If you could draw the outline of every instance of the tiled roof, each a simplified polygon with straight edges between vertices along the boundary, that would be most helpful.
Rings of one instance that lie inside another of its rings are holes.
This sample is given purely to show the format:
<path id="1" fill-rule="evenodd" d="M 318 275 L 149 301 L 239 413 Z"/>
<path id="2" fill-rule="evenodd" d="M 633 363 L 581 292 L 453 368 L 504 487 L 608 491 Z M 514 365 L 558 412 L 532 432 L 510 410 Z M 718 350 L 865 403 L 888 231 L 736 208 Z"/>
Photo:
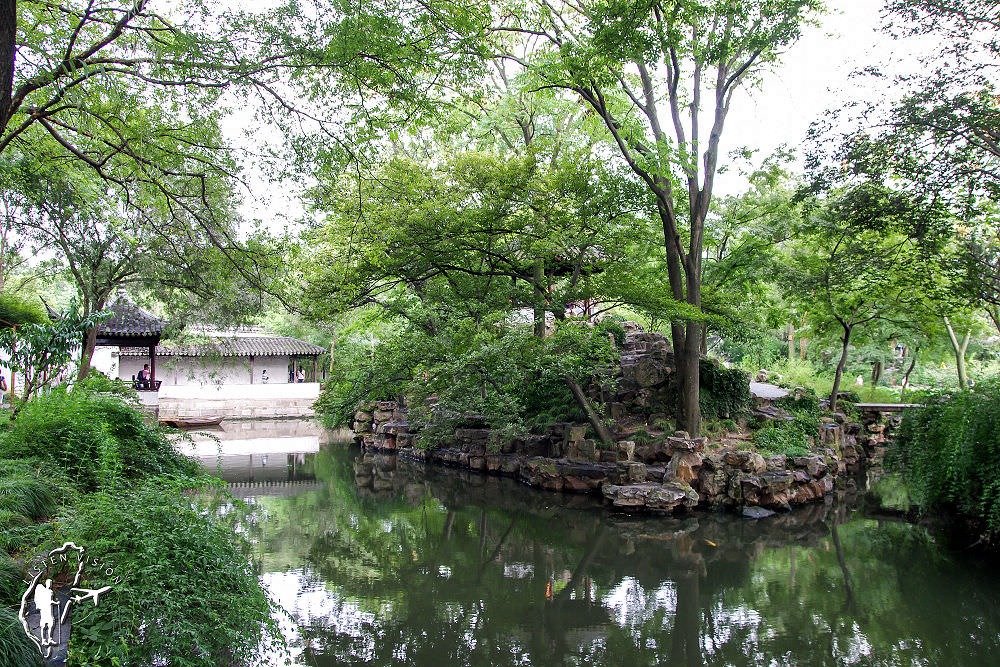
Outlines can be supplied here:
<path id="1" fill-rule="evenodd" d="M 100 325 L 98 331 L 98 337 L 147 336 L 160 336 L 167 323 L 140 307 L 125 295 L 120 295 L 107 308 L 112 311 L 112 316 Z"/>
<path id="2" fill-rule="evenodd" d="M 155 352 L 157 356 L 181 356 L 198 357 L 217 356 L 230 357 L 298 355 L 307 356 L 319 355 L 325 353 L 327 349 L 295 338 L 278 336 L 254 336 L 245 337 L 219 338 L 210 343 L 201 345 L 171 346 L 158 345 Z M 120 354 L 127 356 L 148 356 L 148 348 L 122 348 Z"/>

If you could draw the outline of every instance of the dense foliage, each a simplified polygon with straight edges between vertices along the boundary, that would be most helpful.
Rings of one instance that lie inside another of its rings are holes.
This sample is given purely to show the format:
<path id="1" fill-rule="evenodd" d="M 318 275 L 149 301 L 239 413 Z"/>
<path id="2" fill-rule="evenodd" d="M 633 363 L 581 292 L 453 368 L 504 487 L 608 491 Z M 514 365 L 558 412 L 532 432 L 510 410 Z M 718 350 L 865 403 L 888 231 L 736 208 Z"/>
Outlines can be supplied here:
<path id="1" fill-rule="evenodd" d="M 59 522 L 56 536 L 85 544 L 90 555 L 112 565 L 122 581 L 114 586 L 114 604 L 103 604 L 74 615 L 71 661 L 82 664 L 165 665 L 250 665 L 257 651 L 277 638 L 271 603 L 257 578 L 247 541 L 234 533 L 232 525 L 190 497 L 186 484 L 154 478 L 130 488 L 90 494 Z"/>
<path id="2" fill-rule="evenodd" d="M 104 312 L 85 314 L 80 314 L 70 311 L 53 322 L 25 323 L 20 326 L 0 328 L 0 350 L 6 353 L 8 360 L 6 366 L 23 377 L 23 385 L 20 390 L 20 396 L 15 409 L 15 413 L 43 387 L 58 382 L 60 375 L 64 373 L 86 331 L 94 327 L 108 315 Z"/>
<path id="3" fill-rule="evenodd" d="M 910 487 L 912 497 L 925 510 L 954 510 L 982 523 L 988 534 L 995 535 L 1000 531 L 1000 384 L 994 382 L 982 384 L 970 391 L 936 393 L 922 397 L 923 407 L 906 413 L 898 434 L 894 454 L 896 463 Z"/>
<path id="4" fill-rule="evenodd" d="M 700 363 L 701 385 L 700 397 L 702 414 L 708 419 L 735 419 L 747 413 L 751 406 L 751 397 L 748 374 L 740 368 L 726 368 L 717 362 L 702 359 Z"/>
<path id="5" fill-rule="evenodd" d="M 5 327 L 16 326 L 24 324 L 44 324 L 48 319 L 40 301 L 35 303 L 13 294 L 0 293 L 0 326 Z"/>
<path id="6" fill-rule="evenodd" d="M 231 524 L 239 508 L 224 498 L 209 505 L 207 498 L 190 492 L 215 485 L 200 470 L 196 461 L 176 453 L 169 432 L 147 422 L 143 413 L 121 396 L 98 394 L 78 385 L 71 392 L 61 387 L 31 401 L 0 436 L 0 549 L 23 560 L 44 553 L 68 540 L 84 546 L 92 557 L 111 564 L 120 580 L 107 594 L 108 604 L 81 607 L 74 616 L 72 664 L 187 665 L 249 664 L 261 648 L 279 640 L 272 616 L 273 607 L 256 576 L 246 537 Z M 19 624 L 6 623 L 23 590 L 23 569 L 4 553 L 0 556 L 0 655 L 18 667 L 36 664 L 38 654 Z"/>
<path id="7" fill-rule="evenodd" d="M 166 432 L 159 427 L 148 425 L 142 413 L 118 397 L 77 390 L 71 391 L 61 388 L 39 397 L 26 405 L 8 430 L 0 435 L 0 458 L 41 457 L 60 467 L 83 490 L 89 491 L 152 475 L 169 474 L 194 474 L 197 470 L 196 463 L 176 452 Z"/>
<path id="8" fill-rule="evenodd" d="M 457 324 L 430 336 L 416 328 L 405 328 L 378 346 L 369 357 L 356 358 L 356 363 L 325 384 L 316 408 L 330 427 L 349 425 L 359 400 L 404 399 L 411 408 L 410 421 L 423 427 L 421 440 L 428 445 L 473 415 L 503 438 L 523 433 L 533 422 L 584 421 L 588 420 L 567 385 L 567 376 L 585 387 L 615 360 L 616 349 L 608 335 L 622 337 L 621 324 L 609 319 L 595 327 L 569 321 L 556 327 L 551 337 L 537 338 L 527 327 L 501 323 L 478 329 L 470 324 Z"/>

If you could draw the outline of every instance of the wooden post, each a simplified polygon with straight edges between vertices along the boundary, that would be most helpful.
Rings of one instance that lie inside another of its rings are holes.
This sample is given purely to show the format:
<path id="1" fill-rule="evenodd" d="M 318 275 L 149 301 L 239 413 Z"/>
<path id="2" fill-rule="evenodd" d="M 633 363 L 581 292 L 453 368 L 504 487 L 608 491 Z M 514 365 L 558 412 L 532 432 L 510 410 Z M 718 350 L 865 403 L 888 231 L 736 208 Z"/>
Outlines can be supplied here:
<path id="1" fill-rule="evenodd" d="M 318 356 L 314 355 L 313 360 L 313 382 L 319 382 L 318 373 Z"/>
<path id="2" fill-rule="evenodd" d="M 156 374 L 156 364 L 155 345 L 149 347 L 150 369 L 150 386 L 155 388 Z"/>
<path id="3" fill-rule="evenodd" d="M 254 355 L 250 355 L 250 385 L 254 384 L 255 368 L 255 359 Z"/>

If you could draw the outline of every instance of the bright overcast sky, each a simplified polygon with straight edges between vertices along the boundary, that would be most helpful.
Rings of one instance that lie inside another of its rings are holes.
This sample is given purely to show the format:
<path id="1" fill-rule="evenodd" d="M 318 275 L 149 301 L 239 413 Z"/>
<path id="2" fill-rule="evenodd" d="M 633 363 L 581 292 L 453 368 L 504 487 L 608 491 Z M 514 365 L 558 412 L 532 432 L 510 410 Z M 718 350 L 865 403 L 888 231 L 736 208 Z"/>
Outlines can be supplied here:
<path id="1" fill-rule="evenodd" d="M 883 2 L 879 0 L 827 0 L 831 12 L 823 17 L 821 26 L 807 29 L 802 39 L 789 50 L 778 69 L 766 75 L 761 86 L 734 100 L 723 138 L 722 155 L 736 148 L 746 147 L 758 150 L 755 161 L 759 162 L 783 144 L 793 148 L 801 146 L 809 125 L 828 109 L 837 107 L 852 96 L 871 96 L 880 93 L 867 82 L 863 85 L 849 79 L 850 74 L 864 66 L 875 65 L 883 66 L 899 58 L 912 65 L 914 57 L 906 51 L 915 47 L 911 44 L 896 42 L 879 32 Z M 288 220 L 302 213 L 291 189 L 255 178 L 255 195 L 247 197 L 242 210 L 247 218 L 260 218 L 273 229 L 280 229 Z M 736 168 L 719 177 L 716 193 L 721 196 L 738 193 L 746 187 L 746 180 Z"/>
<path id="2" fill-rule="evenodd" d="M 802 39 L 787 52 L 779 68 L 766 76 L 760 88 L 749 91 L 746 97 L 734 100 L 723 138 L 723 156 L 730 150 L 744 146 L 757 150 L 756 163 L 784 144 L 792 148 L 801 147 L 810 124 L 827 110 L 838 107 L 852 97 L 876 95 L 880 92 L 867 81 L 850 80 L 850 74 L 863 67 L 873 65 L 884 66 L 899 59 L 896 54 L 914 47 L 913 43 L 896 42 L 879 31 L 883 0 L 829 0 L 830 13 L 823 17 L 821 26 L 807 29 Z M 719 179 L 717 194 L 737 194 L 745 188 L 746 180 L 734 169 Z M 902 60 L 912 63 L 914 56 L 907 54 Z"/>

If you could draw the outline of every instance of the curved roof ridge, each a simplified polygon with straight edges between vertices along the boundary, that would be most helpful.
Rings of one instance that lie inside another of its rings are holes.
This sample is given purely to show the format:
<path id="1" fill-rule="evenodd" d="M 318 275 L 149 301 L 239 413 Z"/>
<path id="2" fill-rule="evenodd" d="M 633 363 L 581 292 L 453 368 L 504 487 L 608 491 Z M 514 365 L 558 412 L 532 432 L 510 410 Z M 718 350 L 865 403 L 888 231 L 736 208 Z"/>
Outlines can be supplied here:
<path id="1" fill-rule="evenodd" d="M 157 336 L 161 335 L 168 322 L 147 311 L 139 306 L 125 293 L 118 293 L 112 302 L 108 304 L 107 309 L 111 311 L 111 317 L 98 326 L 98 337 L 127 336 Z"/>

